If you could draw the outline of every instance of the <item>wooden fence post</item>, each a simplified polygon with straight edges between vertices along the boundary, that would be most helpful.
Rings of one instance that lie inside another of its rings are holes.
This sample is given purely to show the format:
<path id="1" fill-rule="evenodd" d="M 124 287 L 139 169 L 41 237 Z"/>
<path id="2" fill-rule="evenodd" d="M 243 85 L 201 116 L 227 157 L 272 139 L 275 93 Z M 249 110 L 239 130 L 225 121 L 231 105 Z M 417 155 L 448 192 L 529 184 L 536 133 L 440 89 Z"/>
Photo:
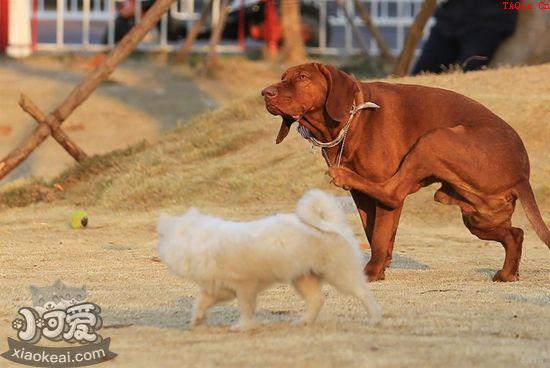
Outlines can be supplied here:
<path id="1" fill-rule="evenodd" d="M 109 77 L 115 69 L 137 46 L 149 30 L 154 26 L 175 0 L 157 0 L 137 25 L 130 30 L 102 63 L 97 66 L 80 84 L 76 86 L 61 104 L 51 113 L 44 119 L 44 124 L 40 124 L 20 145 L 9 153 L 0 163 L 0 180 L 4 177 L 29 156 L 31 152 L 47 138 L 51 132 L 56 130 L 78 106 L 80 106 L 99 85 L 103 81 Z"/>
<path id="2" fill-rule="evenodd" d="M 84 151 L 74 142 L 67 135 L 59 126 L 55 127 L 50 127 L 50 133 L 59 144 L 79 163 L 83 163 L 88 157 Z M 28 96 L 21 94 L 19 104 L 23 110 L 33 117 L 39 124 L 47 124 L 46 115 L 32 102 Z"/>

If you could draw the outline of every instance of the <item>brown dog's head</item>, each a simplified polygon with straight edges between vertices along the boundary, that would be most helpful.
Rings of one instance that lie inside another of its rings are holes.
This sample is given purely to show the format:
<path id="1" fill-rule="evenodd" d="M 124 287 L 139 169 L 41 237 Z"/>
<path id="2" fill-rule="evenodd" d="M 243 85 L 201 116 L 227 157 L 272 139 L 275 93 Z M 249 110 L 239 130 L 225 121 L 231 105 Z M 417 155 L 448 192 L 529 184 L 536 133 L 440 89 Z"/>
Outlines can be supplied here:
<path id="1" fill-rule="evenodd" d="M 289 68 L 282 76 L 281 81 L 262 90 L 261 94 L 264 98 L 267 110 L 274 115 L 280 115 L 283 119 L 276 141 L 277 145 L 286 137 L 293 122 L 298 121 L 314 135 L 322 136 L 327 130 L 335 127 L 347 118 L 356 94 L 358 90 L 358 86 L 353 78 L 345 73 L 331 66 L 318 63 L 308 63 Z M 308 119 L 308 115 L 324 116 L 324 119 Z"/>

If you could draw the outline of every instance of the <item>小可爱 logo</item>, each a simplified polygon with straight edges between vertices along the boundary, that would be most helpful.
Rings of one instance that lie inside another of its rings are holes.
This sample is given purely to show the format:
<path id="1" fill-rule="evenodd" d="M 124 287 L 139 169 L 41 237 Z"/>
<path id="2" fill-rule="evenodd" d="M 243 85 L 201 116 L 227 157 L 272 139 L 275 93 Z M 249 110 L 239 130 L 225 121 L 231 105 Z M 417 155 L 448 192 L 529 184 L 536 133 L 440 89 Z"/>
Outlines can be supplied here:
<path id="1" fill-rule="evenodd" d="M 26 365 L 41 367 L 81 367 L 100 363 L 113 358 L 117 355 L 109 350 L 110 339 L 102 337 L 98 332 L 102 326 L 101 308 L 97 304 L 86 301 L 86 287 L 69 287 L 59 280 L 50 286 L 40 287 L 30 286 L 33 302 L 31 307 L 23 307 L 18 310 L 19 317 L 12 321 L 12 328 L 17 331 L 17 340 L 8 337 L 9 350 L 0 355 L 9 360 Z M 36 345 L 43 339 L 74 344 L 74 346 L 53 347 Z"/>

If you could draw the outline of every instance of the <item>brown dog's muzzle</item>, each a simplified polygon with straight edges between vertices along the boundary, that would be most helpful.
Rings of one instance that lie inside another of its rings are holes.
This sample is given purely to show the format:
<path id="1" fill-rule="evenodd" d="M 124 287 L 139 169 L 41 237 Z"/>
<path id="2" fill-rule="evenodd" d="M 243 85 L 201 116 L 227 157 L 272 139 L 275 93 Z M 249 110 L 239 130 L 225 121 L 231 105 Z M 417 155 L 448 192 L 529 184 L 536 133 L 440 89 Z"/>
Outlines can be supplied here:
<path id="1" fill-rule="evenodd" d="M 273 99 L 277 97 L 278 93 L 277 87 L 273 86 L 268 86 L 261 91 L 261 94 L 264 98 L 266 109 L 273 115 L 278 115 L 282 116 L 283 120 L 276 139 L 276 144 L 281 143 L 288 134 L 291 126 L 294 121 L 291 117 L 286 116 L 283 111 L 282 111 L 273 103 Z"/>
<path id="2" fill-rule="evenodd" d="M 272 86 L 268 86 L 261 91 L 261 94 L 267 102 L 270 99 L 275 97 L 278 93 L 278 91 L 276 87 Z"/>

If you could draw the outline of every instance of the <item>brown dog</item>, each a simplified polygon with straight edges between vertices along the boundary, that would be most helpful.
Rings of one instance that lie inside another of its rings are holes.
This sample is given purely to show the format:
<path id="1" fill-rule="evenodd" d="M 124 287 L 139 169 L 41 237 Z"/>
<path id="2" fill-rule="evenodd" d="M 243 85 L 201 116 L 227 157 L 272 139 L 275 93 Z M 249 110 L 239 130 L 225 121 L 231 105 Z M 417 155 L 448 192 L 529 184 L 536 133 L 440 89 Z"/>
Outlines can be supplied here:
<path id="1" fill-rule="evenodd" d="M 530 167 L 525 147 L 516 132 L 505 122 L 485 107 L 473 100 L 451 91 L 423 86 L 374 82 L 361 84 L 345 73 L 327 65 L 312 63 L 290 68 L 284 73 L 280 82 L 264 89 L 262 93 L 268 111 L 283 118 L 276 142 L 280 143 L 286 136 L 292 123 L 298 120 L 301 134 L 315 144 L 321 146 L 334 184 L 351 191 L 372 249 L 372 256 L 365 269 L 370 280 L 384 279 L 384 271 L 391 261 L 394 240 L 404 200 L 407 195 L 435 182 L 442 184 L 433 199 L 444 204 L 457 204 L 461 209 L 464 223 L 471 233 L 484 240 L 494 240 L 503 244 L 506 253 L 503 268 L 495 274 L 493 281 L 517 281 L 519 277 L 518 269 L 522 250 L 523 230 L 510 225 L 517 197 L 521 200 L 528 218 L 540 238 L 550 247 L 550 232 L 543 221 L 529 182 Z"/>

